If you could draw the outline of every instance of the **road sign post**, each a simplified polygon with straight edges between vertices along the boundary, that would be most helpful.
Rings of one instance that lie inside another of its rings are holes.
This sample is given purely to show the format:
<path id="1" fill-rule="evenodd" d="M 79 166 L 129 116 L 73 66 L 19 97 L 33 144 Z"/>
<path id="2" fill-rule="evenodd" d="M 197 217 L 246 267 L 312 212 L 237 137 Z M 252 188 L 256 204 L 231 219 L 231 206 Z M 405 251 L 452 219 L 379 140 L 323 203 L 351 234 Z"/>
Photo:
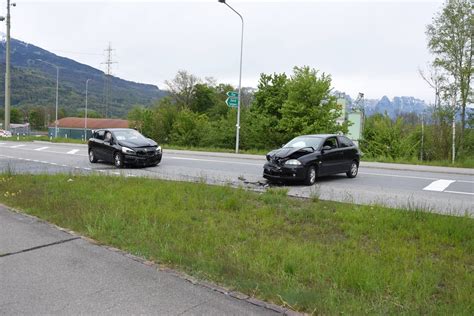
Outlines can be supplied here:
<path id="1" fill-rule="evenodd" d="M 239 93 L 234 91 L 230 91 L 226 93 L 228 97 L 225 102 L 230 107 L 234 107 L 238 108 L 239 106 Z"/>

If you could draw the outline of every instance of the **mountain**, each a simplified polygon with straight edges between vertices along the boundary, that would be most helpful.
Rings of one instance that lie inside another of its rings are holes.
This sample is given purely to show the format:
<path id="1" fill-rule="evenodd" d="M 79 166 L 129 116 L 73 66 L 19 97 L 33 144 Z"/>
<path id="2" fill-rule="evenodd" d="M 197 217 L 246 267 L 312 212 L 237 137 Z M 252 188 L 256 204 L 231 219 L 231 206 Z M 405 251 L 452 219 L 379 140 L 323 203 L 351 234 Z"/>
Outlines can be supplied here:
<path id="1" fill-rule="evenodd" d="M 380 99 L 363 99 L 362 104 L 358 104 L 357 107 L 362 106 L 364 109 L 366 115 L 369 116 L 376 114 L 384 114 L 386 113 L 393 119 L 400 115 L 412 113 L 419 115 L 430 107 L 424 101 L 411 96 L 396 96 L 391 100 L 386 96 L 384 96 Z M 346 111 L 350 111 L 356 105 L 354 104 L 355 100 L 351 98 L 348 94 L 336 90 L 333 95 L 346 100 Z"/>
<path id="2" fill-rule="evenodd" d="M 85 81 L 90 78 L 88 93 L 88 104 L 90 109 L 105 115 L 105 103 L 106 77 L 104 72 L 87 65 L 79 63 L 71 59 L 59 56 L 41 48 L 12 38 L 11 43 L 12 97 L 11 102 L 13 107 L 34 107 L 38 106 L 55 107 L 56 68 L 45 63 L 46 62 L 59 66 L 59 107 L 69 115 L 73 115 L 85 107 Z M 109 117 L 125 117 L 132 106 L 137 105 L 149 106 L 167 94 L 167 92 L 160 89 L 154 85 L 138 83 L 111 76 L 110 81 L 110 99 L 108 103 L 108 109 Z M 0 46 L 0 73 L 5 73 L 5 40 Z M 4 76 L 0 75 L 0 94 L 4 95 Z M 0 106 L 4 107 L 4 98 L 0 98 Z"/>

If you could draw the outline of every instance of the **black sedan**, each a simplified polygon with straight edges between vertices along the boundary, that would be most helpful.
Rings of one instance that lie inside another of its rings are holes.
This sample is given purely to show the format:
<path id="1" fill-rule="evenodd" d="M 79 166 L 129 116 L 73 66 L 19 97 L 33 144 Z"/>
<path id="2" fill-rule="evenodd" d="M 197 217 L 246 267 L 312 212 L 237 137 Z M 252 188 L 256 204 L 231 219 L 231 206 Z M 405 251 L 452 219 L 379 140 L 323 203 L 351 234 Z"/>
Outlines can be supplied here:
<path id="1" fill-rule="evenodd" d="M 88 146 L 89 162 L 94 163 L 100 160 L 107 162 L 113 162 L 117 168 L 121 168 L 125 165 L 152 166 L 156 166 L 161 162 L 162 156 L 162 148 L 154 141 L 145 137 L 136 130 L 122 128 L 120 129 L 107 129 L 95 130 L 88 142 Z"/>
<path id="2" fill-rule="evenodd" d="M 313 185 L 316 181 L 317 177 L 325 175 L 340 173 L 346 173 L 348 178 L 353 178 L 357 176 L 360 159 L 360 151 L 351 140 L 344 136 L 336 135 L 319 134 L 300 136 L 295 138 L 281 148 L 270 152 L 266 156 L 268 162 L 264 166 L 263 177 L 271 181 L 296 180 L 303 181 L 308 185 Z"/>

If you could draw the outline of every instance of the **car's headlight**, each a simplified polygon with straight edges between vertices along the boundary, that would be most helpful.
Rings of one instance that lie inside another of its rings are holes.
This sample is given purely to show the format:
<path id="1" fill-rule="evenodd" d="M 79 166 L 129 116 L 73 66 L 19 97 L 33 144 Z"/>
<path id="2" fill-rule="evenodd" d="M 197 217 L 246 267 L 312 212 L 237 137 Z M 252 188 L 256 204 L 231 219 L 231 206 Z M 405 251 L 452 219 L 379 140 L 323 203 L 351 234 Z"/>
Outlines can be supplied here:
<path id="1" fill-rule="evenodd" d="M 126 154 L 134 154 L 135 152 L 135 151 L 127 147 L 122 147 L 122 152 Z"/>
<path id="2" fill-rule="evenodd" d="M 161 146 L 158 146 L 156 150 L 157 152 L 161 152 L 162 150 Z"/>
<path id="3" fill-rule="evenodd" d="M 285 165 L 297 166 L 295 165 L 301 165 L 301 162 L 296 159 L 291 159 L 287 161 L 286 160 Z"/>

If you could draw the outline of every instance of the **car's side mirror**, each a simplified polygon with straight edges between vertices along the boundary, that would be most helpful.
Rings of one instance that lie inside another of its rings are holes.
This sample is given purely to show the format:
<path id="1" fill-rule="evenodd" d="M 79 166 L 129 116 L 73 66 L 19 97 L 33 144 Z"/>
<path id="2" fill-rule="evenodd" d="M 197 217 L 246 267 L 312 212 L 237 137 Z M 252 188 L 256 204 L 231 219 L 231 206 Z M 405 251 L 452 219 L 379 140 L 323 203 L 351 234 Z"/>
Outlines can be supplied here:
<path id="1" fill-rule="evenodd" d="M 332 149 L 331 146 L 323 146 L 322 151 L 322 152 L 327 151 Z"/>

